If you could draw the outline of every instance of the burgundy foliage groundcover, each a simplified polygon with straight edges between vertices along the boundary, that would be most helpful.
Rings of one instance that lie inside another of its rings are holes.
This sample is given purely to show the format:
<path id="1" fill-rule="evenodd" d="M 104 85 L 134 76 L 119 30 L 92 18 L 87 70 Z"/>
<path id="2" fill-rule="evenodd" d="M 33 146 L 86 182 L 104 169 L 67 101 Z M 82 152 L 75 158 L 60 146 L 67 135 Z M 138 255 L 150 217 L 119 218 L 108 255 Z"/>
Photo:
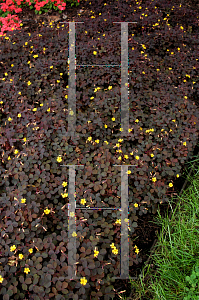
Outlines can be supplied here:
<path id="1" fill-rule="evenodd" d="M 175 181 L 181 176 L 184 163 L 191 158 L 198 140 L 199 118 L 198 101 L 198 17 L 182 7 L 176 6 L 172 19 L 169 15 L 174 3 L 169 1 L 165 6 L 164 1 L 147 1 L 141 5 L 124 3 L 107 11 L 101 2 L 98 7 L 100 16 L 95 10 L 96 18 L 84 18 L 85 24 L 76 24 L 76 65 L 119 65 L 121 54 L 121 24 L 112 22 L 138 22 L 128 25 L 129 82 L 129 137 L 123 136 L 120 121 L 120 84 L 121 72 L 119 67 L 76 67 L 76 105 L 77 135 L 74 139 L 67 135 L 68 119 L 69 48 L 68 24 L 61 24 L 51 27 L 41 26 L 38 32 L 29 33 L 22 30 L 16 34 L 8 34 L 9 39 L 2 38 L 0 49 L 0 88 L 0 141 L 1 145 L 0 182 L 1 189 L 0 202 L 0 274 L 4 279 L 0 286 L 0 293 L 4 299 L 115 299 L 113 276 L 120 277 L 120 241 L 121 237 L 120 212 L 116 210 L 76 210 L 77 276 L 88 281 L 66 280 L 68 273 L 68 206 L 69 168 L 61 165 L 84 165 L 84 168 L 76 168 L 75 198 L 77 207 L 90 207 L 113 208 L 121 206 L 121 169 L 113 165 L 138 165 L 128 168 L 129 202 L 129 264 L 131 269 L 142 262 L 136 231 L 139 219 L 147 214 L 155 214 L 160 203 L 166 203 L 175 192 Z M 114 243 L 116 251 L 110 246 Z M 185 12 L 189 18 L 184 17 Z"/>

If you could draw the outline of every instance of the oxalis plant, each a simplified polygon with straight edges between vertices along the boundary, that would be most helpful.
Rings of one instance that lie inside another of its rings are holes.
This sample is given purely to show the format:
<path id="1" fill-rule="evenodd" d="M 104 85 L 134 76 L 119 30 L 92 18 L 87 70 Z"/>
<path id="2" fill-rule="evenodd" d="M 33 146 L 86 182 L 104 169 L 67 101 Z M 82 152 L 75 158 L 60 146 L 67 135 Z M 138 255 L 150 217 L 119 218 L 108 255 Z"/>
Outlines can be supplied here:
<path id="1" fill-rule="evenodd" d="M 151 5 L 148 14 L 152 16 L 146 30 L 142 36 L 145 19 L 140 21 L 140 14 L 133 14 L 124 4 L 124 10 L 129 22 L 136 20 L 141 23 L 134 30 L 129 26 L 129 105 L 129 136 L 122 136 L 120 101 L 120 85 L 121 73 L 119 68 L 79 68 L 73 82 L 68 82 L 71 69 L 68 25 L 60 24 L 55 28 L 41 27 L 39 32 L 29 33 L 21 32 L 1 38 L 0 61 L 5 61 L 0 66 L 2 74 L 0 95 L 1 115 L 0 141 L 2 145 L 0 167 L 2 193 L 0 199 L 0 219 L 2 219 L 0 241 L 0 275 L 1 281 L 0 294 L 7 300 L 6 294 L 15 299 L 61 299 L 90 299 L 94 300 L 115 298 L 112 276 L 120 277 L 121 245 L 121 212 L 108 209 L 121 207 L 121 195 L 124 185 L 121 184 L 121 164 L 130 166 L 125 176 L 129 181 L 129 214 L 125 220 L 129 231 L 129 268 L 141 262 L 141 252 L 138 238 L 135 246 L 135 232 L 139 216 L 148 213 L 156 213 L 158 204 L 167 201 L 174 192 L 174 182 L 182 173 L 183 164 L 190 157 L 197 142 L 199 125 L 199 112 L 193 103 L 195 86 L 198 81 L 196 70 L 198 66 L 198 49 L 195 39 L 188 34 L 185 25 L 171 26 L 166 16 L 158 17 Z M 79 64 L 88 65 L 100 64 L 107 65 L 120 65 L 121 50 L 121 23 L 113 28 L 113 22 L 122 22 L 120 17 L 110 18 L 106 11 L 102 12 L 102 16 L 92 21 L 85 19 L 85 24 L 78 24 L 77 29 L 76 53 Z M 68 279 L 68 254 L 72 247 L 68 235 L 71 218 L 76 219 L 76 227 L 70 237 L 76 238 L 77 279 Z M 73 111 L 69 109 L 71 95 L 69 87 L 76 79 L 76 107 Z M 76 168 L 75 188 L 70 192 L 71 182 L 70 168 L 63 165 L 84 165 L 82 169 Z M 76 138 L 67 135 L 67 129 L 76 112 Z M 69 211 L 69 196 L 71 192 L 76 199 L 77 211 Z M 101 207 L 103 210 L 85 209 L 90 208 Z M 94 32 L 96 41 L 92 39 Z"/>

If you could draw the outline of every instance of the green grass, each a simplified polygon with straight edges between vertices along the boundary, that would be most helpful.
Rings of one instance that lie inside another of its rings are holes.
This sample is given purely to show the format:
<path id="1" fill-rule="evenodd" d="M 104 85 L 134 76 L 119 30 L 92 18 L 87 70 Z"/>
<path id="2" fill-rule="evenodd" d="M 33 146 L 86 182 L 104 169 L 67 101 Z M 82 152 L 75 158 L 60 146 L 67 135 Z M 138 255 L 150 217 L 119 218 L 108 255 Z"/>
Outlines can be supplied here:
<path id="1" fill-rule="evenodd" d="M 154 254 L 152 254 L 152 263 L 156 268 L 156 274 L 151 265 L 146 265 L 143 270 L 143 277 L 141 277 L 136 281 L 132 281 L 130 280 L 132 288 L 132 295 L 131 300 L 144 300 L 148 299 L 159 300 L 187 300 L 189 299 L 194 300 L 199 299 L 199 268 L 195 270 L 196 262 L 199 266 L 199 179 L 199 156 L 197 156 L 195 160 L 191 161 L 191 167 L 194 165 L 192 176 L 186 176 L 190 186 L 182 192 L 181 196 L 173 197 L 170 202 L 170 206 L 172 209 L 170 220 L 168 210 L 166 216 L 162 217 L 161 216 L 158 209 L 158 215 L 155 219 L 155 223 L 161 226 L 161 231 L 157 237 L 158 241 L 155 248 Z M 177 199 L 178 203 L 174 210 L 172 205 Z M 190 285 L 187 279 L 191 276 L 191 283 Z M 126 297 L 121 297 L 122 300 L 130 299 Z"/>

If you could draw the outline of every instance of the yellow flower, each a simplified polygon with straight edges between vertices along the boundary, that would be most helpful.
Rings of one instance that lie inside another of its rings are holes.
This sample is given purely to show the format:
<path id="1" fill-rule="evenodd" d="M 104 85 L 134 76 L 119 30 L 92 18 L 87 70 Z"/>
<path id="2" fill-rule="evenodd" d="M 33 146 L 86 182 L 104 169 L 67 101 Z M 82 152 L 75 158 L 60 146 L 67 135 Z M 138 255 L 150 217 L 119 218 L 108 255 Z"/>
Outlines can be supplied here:
<path id="1" fill-rule="evenodd" d="M 139 249 L 137 247 L 135 251 L 138 255 L 139 252 Z"/>
<path id="2" fill-rule="evenodd" d="M 37 111 L 37 108 L 34 108 L 33 111 Z"/>
<path id="3" fill-rule="evenodd" d="M 181 27 L 179 28 L 183 30 L 183 26 L 179 26 Z"/>
<path id="4" fill-rule="evenodd" d="M 9 116 L 8 121 L 12 121 L 12 117 L 11 119 Z"/>
<path id="5" fill-rule="evenodd" d="M 60 73 L 60 76 L 64 75 L 62 74 L 64 73 Z"/>
<path id="6" fill-rule="evenodd" d="M 72 234 L 73 237 L 77 236 L 76 232 L 74 231 Z"/>
<path id="7" fill-rule="evenodd" d="M 112 88 L 112 86 L 109 86 L 108 89 L 111 90 Z"/>
<path id="8" fill-rule="evenodd" d="M 151 154 L 151 157 L 154 157 L 154 154 Z"/>
<path id="9" fill-rule="evenodd" d="M 134 157 L 137 159 L 135 160 L 139 160 L 139 156 Z"/>
<path id="10" fill-rule="evenodd" d="M 137 119 L 134 121 L 137 123 L 140 121 Z"/>
<path id="11" fill-rule="evenodd" d="M 14 152 L 14 154 L 18 154 L 19 151 L 16 149 Z"/>
<path id="12" fill-rule="evenodd" d="M 8 76 L 7 72 L 6 74 L 5 72 L 5 76 Z"/>
<path id="13" fill-rule="evenodd" d="M 80 279 L 80 283 L 83 285 L 86 285 L 87 281 L 88 280 L 84 277 Z"/>
<path id="14" fill-rule="evenodd" d="M 96 143 L 99 143 L 99 140 L 95 140 Z"/>
<path id="15" fill-rule="evenodd" d="M 156 177 L 152 178 L 152 181 L 155 182 L 156 182 Z"/>
<path id="16" fill-rule="evenodd" d="M 114 244 L 113 242 L 110 246 L 111 248 L 115 248 Z"/>
<path id="17" fill-rule="evenodd" d="M 11 160 L 11 157 L 9 155 L 8 160 Z"/>
<path id="18" fill-rule="evenodd" d="M 133 130 L 129 128 L 128 131 L 131 132 Z"/>
<path id="19" fill-rule="evenodd" d="M 26 141 L 26 138 L 22 139 L 25 141 Z"/>
<path id="20" fill-rule="evenodd" d="M 119 139 L 118 142 L 122 142 L 123 140 L 124 139 Z"/>
<path id="21" fill-rule="evenodd" d="M 104 127 L 107 128 L 108 127 L 105 123 Z"/>
<path id="22" fill-rule="evenodd" d="M 86 201 L 85 198 L 83 199 L 81 199 L 80 203 L 84 205 L 85 205 Z"/>
<path id="23" fill-rule="evenodd" d="M 138 204 L 136 203 L 135 202 L 134 207 L 138 207 Z"/>
<path id="24" fill-rule="evenodd" d="M 171 183 L 169 183 L 169 187 L 173 187 L 173 184 Z"/>
<path id="25" fill-rule="evenodd" d="M 49 211 L 51 210 L 48 209 L 44 210 L 45 215 L 46 214 L 49 214 L 51 212 Z"/>
<path id="26" fill-rule="evenodd" d="M 17 116 L 18 117 L 20 118 L 21 116 L 20 112 Z"/>
<path id="27" fill-rule="evenodd" d="M 118 143 L 115 145 L 118 147 L 120 147 L 120 144 Z"/>
<path id="28" fill-rule="evenodd" d="M 14 252 L 13 251 L 16 249 L 16 246 L 14 245 L 10 247 L 10 251 Z"/>
<path id="29" fill-rule="evenodd" d="M 31 85 L 31 83 L 32 82 L 28 81 L 28 85 Z"/>
<path id="30" fill-rule="evenodd" d="M 121 133 L 123 130 L 123 128 L 120 128 Z"/>
<path id="31" fill-rule="evenodd" d="M 0 104 L 3 104 L 3 101 L 0 101 Z"/>
<path id="32" fill-rule="evenodd" d="M 63 187 L 66 187 L 67 186 L 67 182 L 64 181 L 62 184 Z"/>
<path id="33" fill-rule="evenodd" d="M 94 251 L 94 257 L 97 257 L 99 253 L 99 251 L 95 250 Z"/>
<path id="34" fill-rule="evenodd" d="M 75 215 L 75 213 L 74 212 L 70 212 L 70 217 L 74 217 Z"/>
<path id="35" fill-rule="evenodd" d="M 65 194 L 61 193 L 62 197 L 64 198 L 68 197 L 68 193 L 63 193 Z"/>
<path id="36" fill-rule="evenodd" d="M 92 139 L 92 137 L 88 137 L 88 140 L 91 141 Z"/>
<path id="37" fill-rule="evenodd" d="M 50 112 L 50 108 L 48 108 L 47 111 Z"/>
<path id="38" fill-rule="evenodd" d="M 113 116 L 112 121 L 115 121 L 115 118 Z"/>
<path id="39" fill-rule="evenodd" d="M 25 256 L 23 254 L 19 254 L 19 259 L 21 259 Z"/>
<path id="40" fill-rule="evenodd" d="M 157 69 L 157 71 L 160 71 L 160 69 Z"/>
<path id="41" fill-rule="evenodd" d="M 24 271 L 24 273 L 28 274 L 30 271 L 30 269 L 29 268 L 25 268 Z"/>
<path id="42" fill-rule="evenodd" d="M 68 95 L 65 95 L 66 100 L 68 97 Z"/>
<path id="43" fill-rule="evenodd" d="M 26 201 L 25 197 L 24 199 L 23 197 L 21 200 L 21 203 L 25 203 Z"/>
<path id="44" fill-rule="evenodd" d="M 140 127 L 140 130 L 142 130 L 142 127 Z"/>
<path id="45" fill-rule="evenodd" d="M 50 69 L 53 69 L 53 66 L 50 66 Z"/>
<path id="46" fill-rule="evenodd" d="M 74 114 L 75 113 L 71 110 L 69 113 L 70 116 L 73 116 Z"/>
<path id="47" fill-rule="evenodd" d="M 186 146 L 186 142 L 184 142 L 183 145 Z"/>
<path id="48" fill-rule="evenodd" d="M 131 171 L 129 170 L 128 169 L 127 174 L 131 174 Z"/>
<path id="49" fill-rule="evenodd" d="M 179 174 L 177 174 L 176 176 L 178 179 L 179 175 Z"/>
<path id="50" fill-rule="evenodd" d="M 175 118 L 173 121 L 172 119 L 172 122 L 176 122 Z"/>
<path id="51" fill-rule="evenodd" d="M 128 159 L 128 155 L 124 155 L 124 158 L 127 159 Z"/>
<path id="52" fill-rule="evenodd" d="M 187 99 L 187 96 L 184 96 L 185 99 Z"/>
<path id="53" fill-rule="evenodd" d="M 61 80 L 57 80 L 58 84 L 60 81 Z"/>
<path id="54" fill-rule="evenodd" d="M 2 283 L 4 279 L 0 274 L 0 283 Z"/>
<path id="55" fill-rule="evenodd" d="M 11 64 L 11 67 L 14 67 L 14 64 Z"/>
<path id="56" fill-rule="evenodd" d="M 57 162 L 61 162 L 62 160 L 61 156 L 58 156 L 57 158 Z"/>
<path id="57" fill-rule="evenodd" d="M 122 160 L 121 156 L 117 158 L 120 160 Z"/>
<path id="58" fill-rule="evenodd" d="M 108 141 L 104 141 L 107 145 L 108 145 Z"/>
<path id="59" fill-rule="evenodd" d="M 98 53 L 95 51 L 93 51 L 93 54 L 96 55 Z"/>
<path id="60" fill-rule="evenodd" d="M 116 249 L 113 249 L 112 251 L 115 255 L 118 254 L 118 249 L 114 248 Z"/>
<path id="61" fill-rule="evenodd" d="M 121 219 L 117 219 L 115 223 L 118 224 L 122 225 L 121 224 Z"/>
<path id="62" fill-rule="evenodd" d="M 33 252 L 33 248 L 31 248 L 28 250 L 30 254 L 31 253 Z"/>

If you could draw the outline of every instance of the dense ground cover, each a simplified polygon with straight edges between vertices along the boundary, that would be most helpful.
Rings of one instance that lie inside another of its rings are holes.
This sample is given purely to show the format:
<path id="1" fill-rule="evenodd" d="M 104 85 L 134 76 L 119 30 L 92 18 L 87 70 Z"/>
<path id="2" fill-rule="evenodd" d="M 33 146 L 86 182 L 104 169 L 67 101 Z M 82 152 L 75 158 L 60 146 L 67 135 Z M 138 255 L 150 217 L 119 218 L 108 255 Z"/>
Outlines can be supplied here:
<path id="1" fill-rule="evenodd" d="M 158 211 L 158 216 L 154 222 L 162 228 L 157 236 L 158 240 L 153 250 L 152 258 L 145 266 L 142 271 L 142 276 L 139 276 L 139 280 L 131 281 L 132 299 L 149 300 L 168 300 L 173 299 L 185 300 L 198 299 L 199 295 L 198 282 L 199 273 L 198 272 L 198 253 L 199 249 L 198 238 L 198 229 L 199 185 L 199 159 L 198 154 L 189 164 L 186 173 L 191 173 L 187 178 L 188 187 L 183 190 L 181 195 L 171 199 L 170 204 L 170 214 L 169 210 L 162 216 Z M 127 300 L 126 296 L 120 299 Z"/>
<path id="2" fill-rule="evenodd" d="M 147 235 L 145 231 L 145 236 L 144 238 L 143 235 L 143 223 L 140 222 L 143 220 L 144 220 L 145 224 L 148 224 L 147 220 L 148 219 L 143 217 L 145 216 L 140 216 L 138 222 L 138 229 L 136 233 L 140 236 L 138 246 L 139 244 L 139 249 L 142 249 L 144 253 L 144 248 L 147 250 L 146 247 L 147 249 L 145 242 L 145 237 L 148 236 L 146 237 L 150 239 L 151 244 L 153 242 L 153 238 L 149 237 L 150 235 L 149 231 L 148 230 Z M 193 86 L 193 90 L 192 88 L 191 92 L 190 94 L 188 89 L 187 92 L 187 96 L 189 93 L 189 101 L 195 101 L 197 104 L 197 90 L 196 85 L 197 87 L 198 81 L 197 72 L 195 73 L 193 73 L 193 81 L 189 80 L 190 77 L 186 78 L 187 79 L 183 78 L 184 84 L 188 86 L 190 85 L 190 90 Z M 191 29 L 188 24 L 184 25 L 182 22 L 179 26 L 180 28 L 180 25 L 184 28 L 183 26 L 186 26 L 186 30 L 191 31 L 189 32 L 193 31 L 193 34 L 196 35 L 197 31 L 197 29 L 193 22 L 192 27 Z M 97 15 L 103 14 L 103 9 L 100 5 L 105 3 L 100 2 L 102 3 L 98 3 L 99 6 L 95 9 L 100 13 L 95 12 L 94 17 L 97 18 Z M 168 24 L 170 24 L 172 30 L 172 26 L 175 27 L 176 16 L 174 14 L 171 19 L 171 20 L 168 21 Z M 151 54 L 149 53 L 151 56 L 154 52 L 158 55 L 159 48 L 156 45 L 152 50 Z M 121 17 L 123 17 L 122 7 L 121 5 L 118 10 Z M 137 26 L 140 28 L 137 28 L 138 30 L 136 34 L 139 35 L 140 35 L 141 31 L 141 26 Z M 144 258 L 145 254 L 143 253 L 140 253 L 140 257 Z M 159 53 L 159 56 L 164 56 L 165 53 Z M 136 4 L 139 5 L 137 9 L 140 11 L 140 7 L 139 9 L 140 4 Z M 198 66 L 193 65 L 193 69 L 197 67 Z M 183 20 L 185 19 L 181 18 L 180 21 L 183 22 Z M 163 8 L 160 8 L 161 11 L 164 11 Z M 195 55 L 194 53 L 194 57 L 197 57 L 196 53 Z M 179 70 L 179 74 L 183 71 Z M 159 17 L 157 14 L 157 21 Z M 176 84 L 180 85 L 178 81 Z M 133 274 L 133 272 L 131 269 L 131 274 Z M 190 51 L 191 53 L 191 49 L 189 49 L 188 52 Z M 143 48 L 141 51 L 145 52 L 144 51 Z M 162 51 L 164 52 L 162 48 L 160 52 Z M 164 69 L 166 64 L 164 65 L 163 66 Z M 144 73 L 147 70 L 143 70 Z M 168 14 L 169 10 L 169 8 L 167 12 Z M 154 6 L 156 5 L 154 2 Z M 139 235 L 139 231 L 140 229 L 140 233 Z M 173 44 L 172 47 L 170 48 L 173 48 Z M 147 6 L 150 7 L 150 6 L 151 5 Z M 178 12 L 175 13 L 178 14 Z M 165 17 L 167 15 L 166 13 Z M 190 22 L 192 21 L 190 20 L 189 20 Z M 189 75 L 189 74 L 190 73 L 186 74 Z M 157 6 L 158 8 L 158 3 Z M 93 5 L 92 8 L 93 10 Z M 197 43 L 197 38 L 196 41 Z M 172 78 L 173 79 L 174 75 Z"/>

